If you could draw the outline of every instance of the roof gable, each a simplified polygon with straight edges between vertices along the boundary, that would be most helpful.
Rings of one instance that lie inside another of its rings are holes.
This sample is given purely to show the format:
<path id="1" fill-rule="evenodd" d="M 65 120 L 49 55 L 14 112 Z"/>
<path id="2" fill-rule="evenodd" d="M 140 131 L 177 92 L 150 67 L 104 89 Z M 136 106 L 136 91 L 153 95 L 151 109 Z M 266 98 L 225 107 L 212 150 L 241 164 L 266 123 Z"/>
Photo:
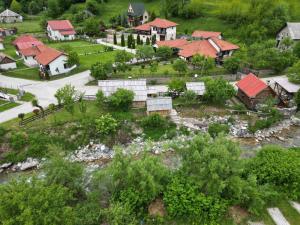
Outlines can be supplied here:
<path id="1" fill-rule="evenodd" d="M 70 21 L 68 20 L 52 20 L 47 22 L 48 26 L 53 30 L 64 31 L 70 30 L 74 30 L 74 28 Z"/>
<path id="2" fill-rule="evenodd" d="M 156 19 L 152 21 L 141 25 L 134 28 L 132 29 L 139 30 L 144 30 L 146 31 L 151 29 L 151 27 L 167 28 L 177 26 L 178 24 L 168 20 L 159 18 L 156 18 Z"/>
<path id="3" fill-rule="evenodd" d="M 254 74 L 250 73 L 236 84 L 236 86 L 248 96 L 248 97 L 253 98 L 255 97 L 264 90 L 268 88 L 267 84 L 265 83 L 256 76 Z"/>
<path id="4" fill-rule="evenodd" d="M 4 10 L 1 14 L 0 12 L 0 17 L 20 17 L 21 15 L 14 12 L 9 9 Z"/>
<path id="5" fill-rule="evenodd" d="M 17 47 L 18 50 L 20 50 L 32 47 L 32 46 L 36 46 L 43 45 L 43 43 L 37 39 L 30 35 L 24 35 L 22 36 L 21 36 L 17 38 L 13 41 L 13 45 Z"/>
<path id="6" fill-rule="evenodd" d="M 14 59 L 7 55 L 3 53 L 0 53 L 0 64 L 3 64 L 16 62 Z"/>
<path id="7" fill-rule="evenodd" d="M 182 48 L 179 52 L 178 54 L 186 58 L 191 57 L 197 54 L 207 57 L 216 58 L 217 56 L 217 50 L 206 40 L 202 40 L 200 41 L 194 41 L 186 45 L 182 46 Z"/>
<path id="8" fill-rule="evenodd" d="M 128 14 L 135 16 L 142 16 L 144 14 L 145 10 L 145 8 L 144 3 L 139 3 L 135 2 L 137 3 L 131 3 L 130 2 L 129 7 L 131 6 L 133 12 L 131 12 Z"/>
<path id="9" fill-rule="evenodd" d="M 211 39 L 221 50 L 222 51 L 236 50 L 239 49 L 239 46 L 236 45 L 226 41 L 213 37 Z"/>

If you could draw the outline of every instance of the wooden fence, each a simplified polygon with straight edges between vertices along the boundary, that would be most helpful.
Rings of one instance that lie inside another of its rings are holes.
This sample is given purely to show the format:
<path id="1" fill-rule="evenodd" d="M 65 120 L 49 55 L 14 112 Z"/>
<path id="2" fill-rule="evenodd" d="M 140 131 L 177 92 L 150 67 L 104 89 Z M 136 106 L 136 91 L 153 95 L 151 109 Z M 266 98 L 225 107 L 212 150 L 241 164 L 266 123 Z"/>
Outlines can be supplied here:
<path id="1" fill-rule="evenodd" d="M 24 119 L 19 122 L 19 125 L 22 126 L 26 125 L 27 124 L 36 120 L 41 119 L 61 109 L 65 106 L 62 105 L 56 105 L 52 108 L 46 108 L 48 109 L 44 110 L 44 113 L 40 112 L 39 113 Z"/>

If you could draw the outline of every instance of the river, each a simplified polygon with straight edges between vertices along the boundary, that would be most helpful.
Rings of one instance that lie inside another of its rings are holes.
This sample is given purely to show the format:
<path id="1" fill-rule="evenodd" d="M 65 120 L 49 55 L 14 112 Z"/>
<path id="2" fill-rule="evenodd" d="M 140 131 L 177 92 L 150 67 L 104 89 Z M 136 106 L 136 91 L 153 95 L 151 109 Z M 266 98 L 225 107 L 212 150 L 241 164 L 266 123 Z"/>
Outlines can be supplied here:
<path id="1" fill-rule="evenodd" d="M 268 139 L 269 140 L 262 141 L 258 143 L 254 138 L 239 138 L 233 139 L 239 143 L 243 151 L 242 156 L 246 157 L 250 157 L 254 156 L 258 149 L 265 145 L 278 145 L 284 147 L 300 147 L 300 127 L 298 126 L 293 126 L 288 129 L 284 130 L 277 135 L 285 139 L 284 140 L 280 140 L 277 138 L 273 137 Z M 36 170 L 30 170 L 32 171 L 27 171 L 11 173 L 4 173 L 0 174 L 0 184 L 5 183 L 10 180 L 14 178 L 20 178 L 29 177 L 32 175 L 40 173 Z"/>

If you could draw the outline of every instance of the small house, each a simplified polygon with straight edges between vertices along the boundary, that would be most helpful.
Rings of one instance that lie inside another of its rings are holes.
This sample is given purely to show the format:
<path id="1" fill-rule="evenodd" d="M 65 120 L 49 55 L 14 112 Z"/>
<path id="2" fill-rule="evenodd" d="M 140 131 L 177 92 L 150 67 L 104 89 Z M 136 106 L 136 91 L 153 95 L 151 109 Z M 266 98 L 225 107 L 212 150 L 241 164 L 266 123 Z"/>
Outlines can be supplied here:
<path id="1" fill-rule="evenodd" d="M 47 22 L 47 34 L 50 39 L 59 41 L 74 40 L 75 38 L 75 34 L 76 34 L 75 30 L 73 26 L 69 20 L 53 20 Z"/>
<path id="2" fill-rule="evenodd" d="M 206 31 L 198 30 L 197 30 L 192 33 L 192 38 L 196 40 L 207 40 L 211 38 L 215 38 L 222 39 L 222 33 L 220 32 Z"/>
<path id="3" fill-rule="evenodd" d="M 0 53 L 0 70 L 6 70 L 13 69 L 17 68 L 16 63 L 16 61 L 12 58 L 2 53 Z"/>
<path id="4" fill-rule="evenodd" d="M 147 114 L 152 114 L 157 113 L 163 116 L 167 116 L 171 113 L 172 109 L 172 98 L 170 97 L 159 97 L 155 98 L 148 98 L 147 101 Z"/>
<path id="5" fill-rule="evenodd" d="M 219 39 L 215 37 L 213 37 L 206 40 L 201 40 L 193 41 L 188 44 L 184 45 L 181 49 L 178 54 L 180 58 L 181 58 L 188 61 L 192 59 L 193 56 L 198 54 L 203 56 L 208 57 L 215 59 L 216 63 L 221 64 L 222 64 L 223 60 L 226 58 L 231 56 L 235 50 L 239 49 L 239 46 L 233 44 L 224 40 Z"/>
<path id="6" fill-rule="evenodd" d="M 23 17 L 19 14 L 14 12 L 9 9 L 4 10 L 1 14 L 0 12 L 0 23 L 10 23 L 23 22 Z"/>
<path id="7" fill-rule="evenodd" d="M 283 28 L 278 32 L 276 37 L 277 43 L 277 47 L 282 47 L 282 40 L 286 39 L 284 38 L 289 38 L 295 42 L 298 42 L 300 39 L 300 22 L 287 22 Z"/>
<path id="8" fill-rule="evenodd" d="M 299 84 L 295 84 L 290 82 L 287 77 L 279 77 L 277 78 L 273 78 L 271 81 L 271 86 L 274 91 L 280 100 L 284 105 L 288 106 L 290 102 L 294 97 L 295 94 L 300 90 L 300 86 Z"/>
<path id="9" fill-rule="evenodd" d="M 69 72 L 76 67 L 76 65 L 69 67 L 67 62 L 68 60 L 68 56 L 64 53 L 57 50 L 49 47 L 45 47 L 42 52 L 37 55 L 35 59 L 39 65 L 40 73 L 44 76 L 49 75 L 47 76 L 52 76 L 62 74 Z"/>
<path id="10" fill-rule="evenodd" d="M 205 83 L 203 82 L 187 82 L 186 84 L 186 88 L 187 90 L 195 92 L 197 96 L 203 96 L 205 92 Z"/>
<path id="11" fill-rule="evenodd" d="M 149 14 L 148 13 L 145 9 L 144 3 L 130 3 L 128 7 L 127 14 L 127 18 L 128 24 L 130 27 L 134 26 L 138 26 L 148 22 L 149 18 Z"/>
<path id="12" fill-rule="evenodd" d="M 3 44 L 4 40 L 4 39 L 0 37 L 0 50 L 4 50 L 4 42 Z"/>
<path id="13" fill-rule="evenodd" d="M 134 80 L 100 80 L 98 81 L 98 85 L 100 90 L 105 94 L 103 95 L 107 97 L 114 93 L 119 89 L 124 89 L 129 90 L 134 92 L 134 96 L 133 105 L 135 107 L 145 107 L 146 103 L 147 96 L 147 92 L 146 79 L 138 79 Z"/>
<path id="14" fill-rule="evenodd" d="M 156 19 L 152 21 L 138 26 L 133 28 L 134 32 L 134 36 L 135 40 L 139 34 L 141 40 L 145 43 L 147 39 L 152 40 L 154 37 L 156 41 L 175 40 L 176 38 L 176 26 L 179 25 L 169 20 L 158 18 L 156 18 Z"/>
<path id="15" fill-rule="evenodd" d="M 167 47 L 171 48 L 172 49 L 174 54 L 178 54 L 178 52 L 186 45 L 190 43 L 185 39 L 176 39 L 174 40 L 169 40 L 161 41 L 157 41 L 156 44 L 153 45 L 154 48 Z"/>
<path id="16" fill-rule="evenodd" d="M 238 87 L 238 91 L 237 95 L 238 97 L 248 108 L 253 110 L 256 109 L 257 104 L 262 104 L 269 98 L 267 97 L 273 96 L 273 92 L 269 86 L 263 81 L 258 78 L 258 77 L 251 73 L 250 73 L 237 83 L 236 86 Z"/>

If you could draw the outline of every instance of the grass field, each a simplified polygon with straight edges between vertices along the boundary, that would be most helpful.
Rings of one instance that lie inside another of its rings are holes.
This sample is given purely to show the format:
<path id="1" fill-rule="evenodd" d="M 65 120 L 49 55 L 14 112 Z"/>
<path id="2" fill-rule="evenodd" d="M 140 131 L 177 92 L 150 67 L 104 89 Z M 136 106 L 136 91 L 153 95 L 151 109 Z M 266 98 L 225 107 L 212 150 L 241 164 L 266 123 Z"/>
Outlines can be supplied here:
<path id="1" fill-rule="evenodd" d="M 19 105 L 18 103 L 10 102 L 2 100 L 0 100 L 0 112 L 2 112 L 15 107 Z"/>
<path id="2" fill-rule="evenodd" d="M 18 34 L 31 33 L 42 33 L 44 32 L 40 24 L 40 17 L 35 17 L 33 18 L 25 18 L 25 20 L 21 23 L 1 24 L 1 27 L 6 28 L 16 27 L 18 30 Z"/>

